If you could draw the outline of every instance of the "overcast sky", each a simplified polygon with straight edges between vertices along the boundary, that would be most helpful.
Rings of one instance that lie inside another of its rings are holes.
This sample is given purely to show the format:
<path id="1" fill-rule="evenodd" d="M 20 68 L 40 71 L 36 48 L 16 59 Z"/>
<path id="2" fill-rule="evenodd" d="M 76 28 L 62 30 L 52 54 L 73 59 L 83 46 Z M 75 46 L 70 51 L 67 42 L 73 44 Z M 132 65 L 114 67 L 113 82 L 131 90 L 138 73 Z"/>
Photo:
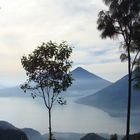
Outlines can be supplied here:
<path id="1" fill-rule="evenodd" d="M 119 40 L 109 40 L 111 39 L 103 40 L 100 37 L 100 33 L 97 29 L 97 25 L 96 23 L 99 11 L 106 8 L 102 1 L 103 0 L 0 0 L 0 65 L 0 85 L 13 86 L 17 85 L 25 81 L 25 72 L 20 63 L 20 59 L 22 55 L 27 54 L 31 52 L 38 46 L 43 42 L 51 40 L 59 43 L 65 39 L 68 43 L 68 44 L 74 47 L 72 57 L 73 62 L 74 60 L 73 69 L 77 67 L 77 66 L 81 66 L 86 69 L 93 73 L 98 75 L 108 80 L 113 82 L 119 79 L 127 73 L 126 63 L 121 63 L 119 57 L 120 57 Z"/>

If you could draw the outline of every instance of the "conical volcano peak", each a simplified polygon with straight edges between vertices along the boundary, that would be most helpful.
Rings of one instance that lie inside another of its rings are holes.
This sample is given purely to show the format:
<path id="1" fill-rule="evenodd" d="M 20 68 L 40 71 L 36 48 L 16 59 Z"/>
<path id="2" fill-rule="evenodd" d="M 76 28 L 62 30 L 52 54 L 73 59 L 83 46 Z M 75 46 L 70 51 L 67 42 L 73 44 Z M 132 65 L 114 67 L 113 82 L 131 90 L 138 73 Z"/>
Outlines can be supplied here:
<path id="1" fill-rule="evenodd" d="M 81 67 L 78 67 L 72 71 L 75 71 L 79 72 L 77 71 L 81 72 L 84 71 L 82 72 L 86 72 L 90 73 L 88 71 Z"/>
<path id="2" fill-rule="evenodd" d="M 95 78 L 95 79 L 99 78 L 101 77 L 99 77 L 94 74 L 93 74 L 81 67 L 78 67 L 72 71 L 72 75 L 73 75 L 75 79 L 75 77 L 78 78 Z M 103 78 L 101 78 L 101 79 L 102 79 Z"/>

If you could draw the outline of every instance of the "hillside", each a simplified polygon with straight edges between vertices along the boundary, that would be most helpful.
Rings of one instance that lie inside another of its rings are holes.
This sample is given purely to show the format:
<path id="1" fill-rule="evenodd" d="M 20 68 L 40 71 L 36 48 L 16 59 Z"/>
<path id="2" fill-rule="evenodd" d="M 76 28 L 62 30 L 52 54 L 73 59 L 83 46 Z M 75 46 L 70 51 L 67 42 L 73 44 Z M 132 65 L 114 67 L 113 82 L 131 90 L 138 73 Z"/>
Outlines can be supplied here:
<path id="1" fill-rule="evenodd" d="M 124 77 L 113 84 L 105 88 L 104 89 L 97 92 L 96 93 L 86 97 L 82 98 L 77 101 L 77 103 L 86 104 L 86 105 L 95 106 L 111 114 L 111 115 L 115 115 L 124 114 L 126 113 L 127 104 L 128 82 L 128 75 L 124 76 Z M 132 113 L 135 114 L 140 114 L 140 90 L 137 90 L 133 89 L 132 92 Z"/>
<path id="2" fill-rule="evenodd" d="M 10 136 L 11 136 L 11 139 L 9 140 L 18 140 L 20 139 L 16 139 L 18 138 L 21 136 L 23 136 L 25 139 L 22 140 L 47 140 L 48 138 L 48 134 L 44 134 L 44 135 L 41 134 L 37 131 L 31 128 L 20 128 L 20 129 L 16 127 L 10 123 L 6 121 L 0 121 L 0 139 L 2 138 L 6 138 L 1 140 L 8 140 L 10 139 L 6 139 Z M 92 133 L 93 134 L 87 134 L 87 135 L 82 133 L 78 133 L 66 132 L 54 132 L 54 137 L 58 140 L 80 140 L 83 136 L 83 138 L 88 136 L 89 138 L 89 135 L 93 138 L 93 135 L 95 140 L 107 140 L 105 139 L 98 134 Z M 15 138 L 15 139 L 12 139 L 12 137 Z M 13 136 L 14 134 L 15 136 L 15 137 Z M 17 138 L 16 137 L 17 135 Z"/>
<path id="3" fill-rule="evenodd" d="M 81 140 L 108 140 L 94 133 L 90 133 L 80 139 Z"/>
<path id="4" fill-rule="evenodd" d="M 42 136 L 39 132 L 35 130 L 30 128 L 26 128 L 20 129 L 16 127 L 10 123 L 6 121 L 0 121 L 0 139 L 5 140 L 17 140 L 21 139 L 22 136 L 23 140 L 44 140 Z"/>
<path id="5" fill-rule="evenodd" d="M 81 138 L 86 134 L 75 133 L 69 132 L 71 133 L 67 132 L 55 132 L 53 133 L 55 138 L 57 139 L 55 140 L 80 140 L 80 138 Z M 44 134 L 46 135 L 43 135 L 44 140 L 46 140 L 48 138 L 48 134 Z"/>
<path id="6" fill-rule="evenodd" d="M 129 137 L 130 140 L 140 140 L 140 133 L 135 133 L 137 134 L 131 134 Z M 126 140 L 125 136 L 122 140 Z"/>
<path id="7" fill-rule="evenodd" d="M 0 121 L 0 139 L 3 140 L 22 140 L 20 139 L 25 140 L 29 140 L 27 136 L 22 130 L 17 128 L 11 124 L 5 121 Z"/>
<path id="8" fill-rule="evenodd" d="M 74 79 L 72 86 L 69 88 L 67 92 L 71 94 L 68 95 L 73 96 L 86 96 L 92 94 L 90 93 L 94 93 L 110 85 L 112 83 L 108 81 L 103 79 L 100 77 L 96 75 L 91 73 L 84 69 L 80 67 L 76 68 L 76 69 L 72 71 L 72 75 Z"/>
<path id="9" fill-rule="evenodd" d="M 4 121 L 0 121 L 0 129 L 18 129 L 16 127 L 8 122 Z"/>
<path id="10" fill-rule="evenodd" d="M 33 129 L 29 128 L 25 128 L 21 129 L 27 136 L 29 139 L 30 140 L 44 140 L 42 135 L 37 131 Z"/>
<path id="11" fill-rule="evenodd" d="M 18 129 L 17 130 L 13 129 L 0 129 L 0 139 L 3 140 L 22 140 L 20 139 L 25 140 L 29 140 L 26 135 L 25 133 Z"/>

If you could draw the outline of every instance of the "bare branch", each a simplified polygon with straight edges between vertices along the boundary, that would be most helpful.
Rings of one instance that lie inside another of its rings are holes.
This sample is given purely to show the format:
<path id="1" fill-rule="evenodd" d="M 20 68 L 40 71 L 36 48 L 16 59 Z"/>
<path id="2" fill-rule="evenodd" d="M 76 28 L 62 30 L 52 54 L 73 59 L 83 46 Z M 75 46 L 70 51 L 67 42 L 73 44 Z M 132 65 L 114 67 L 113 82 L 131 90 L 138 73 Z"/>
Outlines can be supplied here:
<path id="1" fill-rule="evenodd" d="M 44 90 L 41 86 L 41 88 L 43 95 L 44 102 L 46 107 L 49 109 L 49 105 L 47 104 L 45 96 Z"/>
<path id="2" fill-rule="evenodd" d="M 137 58 L 140 53 L 140 49 L 135 56 L 134 60 L 133 61 L 131 70 L 132 72 L 135 65 L 135 62 Z"/>
<path id="3" fill-rule="evenodd" d="M 60 93 L 53 93 L 52 99 L 50 100 L 52 100 L 51 105 L 52 108 L 53 104 L 56 100 L 59 94 Z M 55 94 L 56 94 L 56 95 L 55 96 Z"/>

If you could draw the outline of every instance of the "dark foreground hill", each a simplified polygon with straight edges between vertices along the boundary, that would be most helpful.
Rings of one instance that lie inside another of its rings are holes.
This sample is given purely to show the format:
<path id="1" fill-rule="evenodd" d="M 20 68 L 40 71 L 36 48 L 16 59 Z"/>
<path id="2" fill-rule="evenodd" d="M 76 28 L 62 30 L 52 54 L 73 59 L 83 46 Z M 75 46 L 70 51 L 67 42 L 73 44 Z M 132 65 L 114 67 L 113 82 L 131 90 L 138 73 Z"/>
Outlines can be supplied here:
<path id="1" fill-rule="evenodd" d="M 4 121 L 0 121 L 0 129 L 18 129 L 16 127 L 8 122 Z"/>
<path id="2" fill-rule="evenodd" d="M 20 139 L 21 137 L 25 139 L 21 139 L 24 140 L 47 140 L 48 138 L 48 134 L 41 135 L 39 132 L 31 128 L 26 128 L 20 129 L 16 127 L 8 122 L 4 121 L 0 121 L 0 140 L 22 140 Z M 87 134 L 78 133 L 62 132 L 55 132 L 53 133 L 55 138 L 57 139 L 55 140 L 79 140 Z M 95 134 L 93 132 L 92 137 L 93 135 L 94 134 L 94 138 L 97 138 L 94 140 L 107 140 L 102 138 L 104 137 L 101 137 L 97 134 Z M 103 139 L 100 139 L 101 138 Z"/>
<path id="3" fill-rule="evenodd" d="M 0 129 L 0 140 L 29 140 L 24 132 L 18 129 Z"/>
<path id="4" fill-rule="evenodd" d="M 94 133 L 90 133 L 80 139 L 81 140 L 108 140 Z"/>
<path id="5" fill-rule="evenodd" d="M 140 133 L 135 133 L 137 134 L 132 134 L 129 136 L 129 140 L 140 140 Z M 121 140 L 126 140 L 126 137 L 125 137 Z"/>
<path id="6" fill-rule="evenodd" d="M 113 84 L 94 94 L 80 99 L 76 102 L 79 103 L 84 104 L 97 107 L 109 113 L 114 116 L 122 115 L 126 114 L 127 105 L 128 89 L 128 75 L 124 76 L 124 77 Z M 132 114 L 136 115 L 140 114 L 140 90 L 133 89 L 132 92 Z"/>
<path id="7" fill-rule="evenodd" d="M 5 121 L 0 121 L 0 140 L 29 140 L 26 134 L 21 130 L 17 128 L 11 124 Z"/>
<path id="8" fill-rule="evenodd" d="M 20 129 L 16 127 L 10 123 L 6 121 L 0 121 L 0 140 L 44 140 L 41 134 L 37 131 L 33 129 L 29 128 Z"/>

